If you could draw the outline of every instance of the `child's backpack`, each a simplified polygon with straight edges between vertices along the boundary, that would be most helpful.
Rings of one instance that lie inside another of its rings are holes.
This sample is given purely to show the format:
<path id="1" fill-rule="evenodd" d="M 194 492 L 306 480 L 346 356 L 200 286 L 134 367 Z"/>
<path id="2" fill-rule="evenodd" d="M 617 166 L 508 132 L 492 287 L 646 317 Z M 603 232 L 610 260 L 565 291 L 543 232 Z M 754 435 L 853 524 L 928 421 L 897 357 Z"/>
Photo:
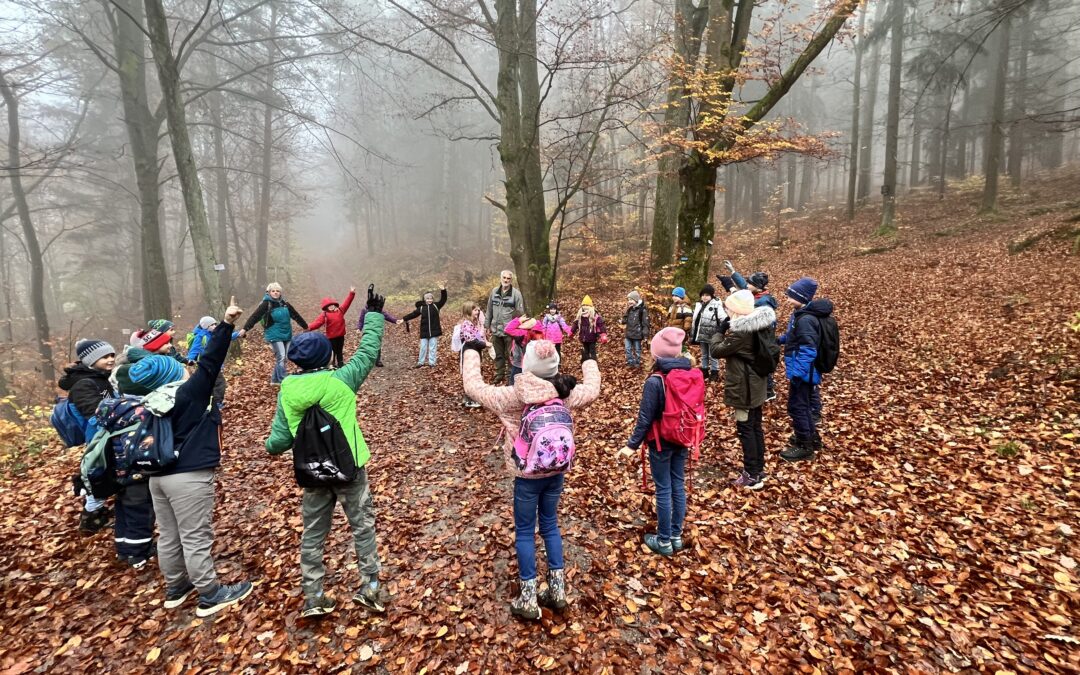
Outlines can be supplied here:
<path id="1" fill-rule="evenodd" d="M 576 453 L 576 446 L 573 434 L 573 417 L 563 401 L 557 397 L 541 403 L 528 405 L 523 409 L 518 436 L 514 442 L 514 459 L 524 478 L 544 478 L 564 473 L 571 468 Z"/>
<path id="2" fill-rule="evenodd" d="M 352 450 L 338 420 L 324 410 L 319 404 L 315 404 L 306 411 L 297 429 L 293 449 L 294 475 L 299 486 L 315 488 L 349 484 L 356 479 L 359 469 L 356 465 Z"/>
<path id="3" fill-rule="evenodd" d="M 117 437 L 134 432 L 138 427 L 138 423 L 112 432 L 100 428 L 88 443 L 80 462 L 80 473 L 74 477 L 76 495 L 87 494 L 99 499 L 104 499 L 117 493 L 123 486 L 116 480 L 114 442 Z"/>
<path id="4" fill-rule="evenodd" d="M 172 467 L 178 458 L 180 450 L 175 444 L 170 414 L 175 402 L 175 391 L 182 383 L 175 382 L 156 390 L 145 397 L 127 395 L 105 400 L 99 407 L 97 417 L 101 431 L 111 436 L 111 463 L 117 484 L 121 487 L 147 481 L 150 476 L 158 474 Z"/>
<path id="5" fill-rule="evenodd" d="M 455 325 L 452 336 L 451 345 L 452 352 L 458 353 L 462 351 L 463 345 L 461 339 L 461 323 Z"/>
<path id="6" fill-rule="evenodd" d="M 837 322 L 831 314 L 827 317 L 818 317 L 818 342 L 817 355 L 814 362 L 814 367 L 820 374 L 826 374 L 833 371 L 837 363 L 840 352 L 840 337 Z"/>
<path id="7" fill-rule="evenodd" d="M 777 370 L 782 351 L 774 330 L 770 328 L 763 328 L 753 334 L 752 358 L 748 362 L 752 370 L 761 377 L 766 377 L 772 374 Z"/>
<path id="8" fill-rule="evenodd" d="M 704 439 L 705 423 L 705 385 L 702 371 L 696 367 L 685 370 L 672 370 L 665 374 L 657 373 L 650 377 L 659 377 L 664 387 L 665 404 L 661 419 L 653 425 L 652 432 L 659 452 L 661 449 L 661 439 L 690 449 L 690 463 L 697 462 L 700 457 L 700 447 Z M 641 445 L 642 463 L 642 490 L 647 488 L 645 452 L 646 444 Z"/>
<path id="9" fill-rule="evenodd" d="M 86 433 L 87 421 L 79 412 L 73 403 L 66 397 L 57 397 L 50 419 L 51 424 L 67 447 L 72 447 L 84 444 L 89 439 Z"/>

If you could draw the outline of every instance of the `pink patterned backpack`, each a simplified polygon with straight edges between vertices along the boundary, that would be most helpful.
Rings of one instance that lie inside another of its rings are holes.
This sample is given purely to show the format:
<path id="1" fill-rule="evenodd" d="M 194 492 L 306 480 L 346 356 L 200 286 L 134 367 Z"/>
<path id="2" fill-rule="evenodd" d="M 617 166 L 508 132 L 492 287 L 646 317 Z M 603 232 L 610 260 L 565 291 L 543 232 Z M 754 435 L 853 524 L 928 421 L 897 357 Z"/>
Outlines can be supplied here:
<path id="1" fill-rule="evenodd" d="M 514 443 L 514 459 L 524 478 L 543 478 L 565 473 L 572 465 L 576 449 L 573 433 L 573 417 L 561 398 L 554 398 L 544 402 L 526 406 L 523 411 L 518 436 Z"/>

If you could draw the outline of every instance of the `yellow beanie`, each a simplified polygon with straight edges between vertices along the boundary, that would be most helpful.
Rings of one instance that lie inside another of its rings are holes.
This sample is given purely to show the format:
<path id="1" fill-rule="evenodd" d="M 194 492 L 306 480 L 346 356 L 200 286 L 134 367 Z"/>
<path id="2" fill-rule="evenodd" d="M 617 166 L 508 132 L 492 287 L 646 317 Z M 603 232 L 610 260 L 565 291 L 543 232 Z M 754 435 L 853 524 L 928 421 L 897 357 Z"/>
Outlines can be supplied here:
<path id="1" fill-rule="evenodd" d="M 591 307 L 593 306 L 593 302 L 590 296 L 589 295 L 585 295 L 581 303 L 582 306 L 587 306 Z"/>

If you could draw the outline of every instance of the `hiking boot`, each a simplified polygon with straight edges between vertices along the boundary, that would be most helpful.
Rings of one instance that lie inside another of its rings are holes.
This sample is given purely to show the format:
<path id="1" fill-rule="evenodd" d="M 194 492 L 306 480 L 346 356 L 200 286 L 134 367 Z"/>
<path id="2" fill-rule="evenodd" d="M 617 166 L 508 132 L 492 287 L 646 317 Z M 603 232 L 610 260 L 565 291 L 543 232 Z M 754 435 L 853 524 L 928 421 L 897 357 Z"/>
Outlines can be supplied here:
<path id="1" fill-rule="evenodd" d="M 413 366 L 413 369 L 417 369 L 422 368 L 426 365 L 422 363 L 418 363 Z"/>
<path id="2" fill-rule="evenodd" d="M 780 457 L 786 461 L 791 462 L 813 459 L 815 454 L 814 448 L 811 442 L 799 440 L 794 444 L 786 448 L 780 452 Z"/>
<path id="3" fill-rule="evenodd" d="M 672 542 L 662 543 L 659 539 L 658 534 L 647 534 L 644 538 L 644 542 L 649 549 L 656 553 L 666 557 L 672 556 L 674 552 Z"/>
<path id="4" fill-rule="evenodd" d="M 561 610 L 567 607 L 566 583 L 564 570 L 549 570 L 547 577 L 547 589 L 539 594 L 538 599 L 538 603 L 543 606 L 557 610 Z"/>
<path id="5" fill-rule="evenodd" d="M 182 605 L 191 594 L 196 590 L 193 584 L 189 581 L 182 582 L 182 584 L 172 588 L 166 588 L 166 596 L 164 604 L 164 609 L 174 609 Z"/>
<path id="6" fill-rule="evenodd" d="M 307 598 L 300 616 L 301 618 L 318 617 L 324 616 L 332 612 L 336 606 L 334 599 L 321 593 L 319 595 Z"/>
<path id="7" fill-rule="evenodd" d="M 671 542 L 673 552 L 677 552 L 682 551 L 685 547 L 681 536 L 672 537 Z"/>
<path id="8" fill-rule="evenodd" d="M 763 488 L 765 477 L 764 473 L 756 474 L 750 474 L 743 470 L 738 477 L 731 483 L 733 487 L 747 488 L 753 490 L 759 490 Z"/>
<path id="9" fill-rule="evenodd" d="M 382 586 L 377 578 L 372 578 L 362 583 L 361 587 L 353 596 L 353 602 L 361 605 L 373 612 L 382 613 L 386 611 L 385 604 L 381 597 Z"/>
<path id="10" fill-rule="evenodd" d="M 771 390 L 770 389 L 767 393 L 765 400 L 766 403 L 770 402 L 776 399 L 777 397 L 775 391 Z"/>
<path id="11" fill-rule="evenodd" d="M 376 361 L 375 366 L 378 367 L 384 367 L 384 365 L 380 358 L 379 360 Z"/>
<path id="12" fill-rule="evenodd" d="M 710 371 L 709 381 L 714 382 L 719 382 L 719 371 Z"/>
<path id="13" fill-rule="evenodd" d="M 823 442 L 819 433 L 815 432 L 813 439 L 811 444 L 815 452 L 819 451 L 823 449 Z M 796 434 L 792 433 L 788 438 L 787 442 L 789 447 L 797 445 L 798 439 Z"/>
<path id="14" fill-rule="evenodd" d="M 196 617 L 208 617 L 229 606 L 237 603 L 250 595 L 253 589 L 252 583 L 246 581 L 235 584 L 228 585 L 222 584 L 213 592 L 205 595 L 200 594 L 198 606 L 196 612 Z"/>
<path id="15" fill-rule="evenodd" d="M 537 595 L 537 580 L 534 578 L 527 581 L 521 581 L 521 588 L 519 596 L 512 602 L 510 606 L 512 614 L 521 618 L 531 620 L 539 620 L 541 616 Z"/>
<path id="16" fill-rule="evenodd" d="M 108 523 L 111 513 L 109 509 L 103 507 L 95 511 L 87 511 L 83 509 L 80 515 L 79 530 L 85 534 L 93 534 L 104 528 Z"/>

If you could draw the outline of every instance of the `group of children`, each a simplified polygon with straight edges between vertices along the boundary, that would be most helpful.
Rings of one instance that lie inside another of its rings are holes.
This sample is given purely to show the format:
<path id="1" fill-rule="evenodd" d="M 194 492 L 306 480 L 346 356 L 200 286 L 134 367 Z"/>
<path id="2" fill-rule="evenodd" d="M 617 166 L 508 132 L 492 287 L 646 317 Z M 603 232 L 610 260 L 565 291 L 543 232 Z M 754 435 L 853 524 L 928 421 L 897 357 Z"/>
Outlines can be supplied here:
<path id="1" fill-rule="evenodd" d="M 178 608 L 194 591 L 198 593 L 197 615 L 207 616 L 246 597 L 253 588 L 248 581 L 227 585 L 216 580 L 211 553 L 215 470 L 220 463 L 220 402 L 212 404 L 228 345 L 262 318 L 267 340 L 296 368 L 293 375 L 280 363 L 279 395 L 266 447 L 273 456 L 292 450 L 297 481 L 303 488 L 301 562 L 304 618 L 326 615 L 338 604 L 324 589 L 323 549 L 336 503 L 341 503 L 351 527 L 362 582 L 352 601 L 378 613 L 385 610 L 388 595 L 380 581 L 373 501 L 365 467 L 372 456 L 357 421 L 356 392 L 380 360 L 385 323 L 421 319 L 419 365 L 434 365 L 447 291 L 442 286 L 439 301 L 430 293 L 402 320 L 384 313 L 385 299 L 370 286 L 360 324 L 362 336 L 358 350 L 346 363 L 343 357 L 344 316 L 356 295 L 352 288 L 343 304 L 324 298 L 321 317 L 309 326 L 282 297 L 280 286 L 273 283 L 252 318 L 238 331 L 233 327 L 242 310 L 231 303 L 220 325 L 206 316 L 194 331 L 186 357 L 171 344 L 174 327 L 167 321 L 151 322 L 119 362 L 111 346 L 97 339 L 77 343 L 78 362 L 67 369 L 60 383 L 81 415 L 97 420 L 101 434 L 116 429 L 109 415 L 120 395 L 150 398 L 165 394 L 175 443 L 182 451 L 172 464 L 116 492 L 116 542 L 119 556 L 139 568 L 156 553 L 166 583 L 165 608 Z M 783 345 L 786 374 L 791 383 L 788 407 L 795 431 L 791 446 L 780 455 L 790 461 L 811 458 L 822 443 L 816 430 L 819 408 L 821 324 L 832 316 L 832 302 L 815 298 L 817 283 L 807 277 L 794 282 L 785 293 L 795 309 L 782 336 L 776 339 L 776 300 L 767 292 L 768 276 L 759 272 L 745 279 L 732 270 L 720 280 L 729 293 L 722 301 L 707 284 L 692 309 L 682 288 L 674 288 L 664 327 L 652 336 L 649 313 L 639 292 L 629 292 L 623 318 L 626 364 L 640 367 L 643 341 L 648 339 L 653 369 L 645 381 L 637 421 L 623 453 L 632 453 L 645 446 L 655 487 L 658 528 L 643 541 L 650 550 L 667 557 L 683 548 L 687 463 L 699 442 L 670 432 L 663 420 L 674 389 L 691 392 L 695 377 L 704 404 L 704 381 L 719 379 L 719 361 L 724 360 L 724 402 L 733 409 L 745 465 L 734 485 L 759 490 L 766 480 L 762 406 L 772 395 L 771 374 L 760 369 L 762 347 L 770 338 Z M 571 323 L 551 303 L 540 318 L 529 317 L 511 276 L 504 272 L 501 286 L 492 290 L 486 315 L 476 303 L 466 302 L 454 331 L 466 405 L 490 409 L 500 419 L 506 470 L 514 478 L 513 501 L 520 589 L 510 608 L 519 618 L 539 619 L 541 605 L 561 610 L 568 602 L 557 511 L 565 476 L 575 457 L 573 412 L 595 401 L 601 390 L 596 348 L 609 340 L 605 324 L 587 295 Z M 576 335 L 582 342 L 581 379 L 560 373 L 563 339 Z M 103 528 L 103 495 L 90 494 L 80 524 L 85 531 Z M 497 371 L 495 383 L 484 382 L 480 367 L 483 352 L 509 364 L 507 384 Z M 547 585 L 540 587 L 534 538 L 537 526 L 546 546 Z M 326 334 L 310 330 L 292 337 L 292 320 L 307 329 L 326 326 Z M 702 352 L 697 372 L 689 348 L 696 344 Z M 152 549 L 155 513 L 159 530 L 157 550 Z"/>

